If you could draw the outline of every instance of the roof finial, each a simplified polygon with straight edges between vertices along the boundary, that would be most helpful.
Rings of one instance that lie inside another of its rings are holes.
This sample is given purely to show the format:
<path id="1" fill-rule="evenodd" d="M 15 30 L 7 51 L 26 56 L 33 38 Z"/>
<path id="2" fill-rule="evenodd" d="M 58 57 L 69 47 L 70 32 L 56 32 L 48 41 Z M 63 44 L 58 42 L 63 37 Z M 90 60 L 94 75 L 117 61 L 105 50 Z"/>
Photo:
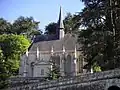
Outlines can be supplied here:
<path id="1" fill-rule="evenodd" d="M 64 55 L 65 52 L 65 46 L 63 44 L 62 51 Z"/>
<path id="2" fill-rule="evenodd" d="M 28 56 L 29 52 L 27 48 L 26 53 L 27 58 Z"/>
<path id="3" fill-rule="evenodd" d="M 37 54 L 37 59 L 39 59 L 39 48 L 37 46 L 37 52 L 36 50 Z"/>
<path id="4" fill-rule="evenodd" d="M 53 45 L 51 48 L 51 53 L 53 56 L 54 51 L 53 50 Z"/>
<path id="5" fill-rule="evenodd" d="M 76 45 L 75 46 L 75 58 L 77 58 L 77 54 Z"/>

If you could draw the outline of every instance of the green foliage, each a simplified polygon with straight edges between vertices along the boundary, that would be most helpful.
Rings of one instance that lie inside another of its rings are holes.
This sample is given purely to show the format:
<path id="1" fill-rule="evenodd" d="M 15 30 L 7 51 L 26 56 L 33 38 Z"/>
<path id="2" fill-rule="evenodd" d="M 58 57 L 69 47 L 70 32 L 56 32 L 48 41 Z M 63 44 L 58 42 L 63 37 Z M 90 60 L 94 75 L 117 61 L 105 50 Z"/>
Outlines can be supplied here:
<path id="1" fill-rule="evenodd" d="M 12 23 L 14 24 L 9 23 L 9 22 L 2 18 L 0 18 L 0 89 L 6 85 L 6 79 L 11 76 L 19 74 L 18 73 L 18 71 L 20 59 L 20 55 L 22 55 L 26 50 L 29 46 L 30 45 L 30 41 L 29 40 L 35 35 L 40 35 L 42 33 L 38 26 L 39 24 L 40 23 L 36 21 L 31 17 L 24 17 L 22 16 L 20 17 L 16 20 Z"/>
<path id="2" fill-rule="evenodd" d="M 100 66 L 98 66 L 95 62 L 92 67 L 94 72 L 101 72 L 102 71 Z"/>
<path id="3" fill-rule="evenodd" d="M 49 69 L 48 78 L 50 80 L 54 80 L 58 79 L 61 75 L 60 74 L 60 70 L 58 66 L 54 64 L 53 63 L 52 69 L 53 70 Z"/>
<path id="4" fill-rule="evenodd" d="M 5 87 L 3 86 L 7 84 L 6 81 L 7 78 L 13 75 L 17 75 L 18 73 L 20 59 L 20 55 L 24 53 L 28 47 L 29 47 L 30 43 L 23 35 L 14 35 L 10 34 L 12 35 L 2 34 L 4 35 L 0 35 L 0 45 L 1 49 L 0 56 L 0 88 Z"/>
<path id="5" fill-rule="evenodd" d="M 7 77 L 8 79 L 9 75 L 7 72 L 5 62 L 3 55 L 2 50 L 0 50 L 0 89 L 2 89 L 8 86 Z"/>
<path id="6" fill-rule="evenodd" d="M 64 20 L 63 21 L 64 23 L 65 33 L 76 33 L 78 31 L 79 27 L 76 26 L 76 19 L 74 19 L 74 15 L 70 14 L 72 13 L 67 13 L 67 14 Z"/>
<path id="7" fill-rule="evenodd" d="M 120 48 L 119 49 L 120 43 L 118 42 L 120 42 L 118 38 L 120 37 L 119 30 L 120 29 L 118 25 L 120 22 L 115 22 L 120 20 L 117 17 L 119 14 L 120 9 L 116 12 L 117 9 L 116 8 L 119 7 L 120 7 L 120 4 L 117 5 L 117 7 L 115 6 L 115 2 L 112 0 L 112 7 L 109 0 L 82 0 L 85 4 L 85 8 L 77 15 L 73 18 L 77 20 L 76 25 L 77 26 L 83 27 L 84 29 L 80 31 L 78 39 L 79 43 L 82 44 L 82 49 L 84 57 L 85 55 L 85 60 L 88 62 L 87 67 L 87 69 L 90 69 L 96 63 L 99 68 L 97 66 L 97 69 L 106 70 L 117 68 L 119 68 L 120 64 L 117 62 L 119 62 L 119 58 Z M 115 7 L 111 9 L 114 5 Z M 119 3 L 117 0 L 116 2 Z"/>
<path id="8" fill-rule="evenodd" d="M 0 18 L 0 34 L 6 34 L 11 33 L 11 24 L 2 18 Z"/>
<path id="9" fill-rule="evenodd" d="M 56 34 L 57 27 L 57 23 L 51 22 L 53 23 L 49 23 L 45 28 L 45 34 L 47 34 L 51 35 L 52 34 Z"/>
<path id="10" fill-rule="evenodd" d="M 0 89 L 3 89 L 8 87 L 9 83 L 7 80 L 7 79 L 11 76 L 5 73 L 1 73 L 3 74 L 0 74 Z"/>
<path id="11" fill-rule="evenodd" d="M 19 35 L 20 34 L 24 34 L 28 35 L 33 31 L 37 31 L 38 30 L 38 26 L 39 22 L 37 22 L 32 18 L 34 17 L 25 17 L 21 16 L 16 20 L 15 20 L 13 24 L 12 29 L 14 33 Z"/>
<path id="12" fill-rule="evenodd" d="M 41 30 L 39 30 L 39 22 L 36 21 L 32 18 L 34 17 L 26 17 L 20 16 L 18 19 L 13 22 L 13 24 L 12 24 L 8 22 L 2 18 L 0 18 L 0 34 L 12 34 L 23 35 L 27 36 L 27 38 L 31 39 L 34 35 L 38 35 L 42 34 Z"/>
<path id="13" fill-rule="evenodd" d="M 22 54 L 24 51 L 25 53 L 25 51 L 28 47 L 30 44 L 28 40 L 27 41 L 27 37 L 26 39 L 23 35 L 17 35 L 11 34 L 13 35 L 9 35 L 3 34 L 5 35 L 0 35 L 0 38 L 1 48 L 3 51 L 5 57 L 13 55 L 13 53 L 16 54 Z"/>

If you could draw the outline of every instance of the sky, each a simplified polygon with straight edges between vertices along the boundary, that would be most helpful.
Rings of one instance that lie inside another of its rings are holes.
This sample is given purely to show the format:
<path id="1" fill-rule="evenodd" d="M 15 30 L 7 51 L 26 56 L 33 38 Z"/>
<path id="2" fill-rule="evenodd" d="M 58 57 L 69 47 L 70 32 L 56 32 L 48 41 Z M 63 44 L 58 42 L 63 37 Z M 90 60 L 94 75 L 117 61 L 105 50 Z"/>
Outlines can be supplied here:
<path id="1" fill-rule="evenodd" d="M 79 0 L 0 0 L 0 19 L 1 17 L 3 18 L 10 22 L 12 22 L 18 18 L 20 16 L 30 17 L 31 15 L 36 21 L 40 21 L 40 23 L 39 28 L 43 30 L 44 31 L 45 26 L 49 24 L 51 22 L 57 22 L 60 8 L 61 5 L 63 12 L 64 17 L 68 12 L 69 12 L 73 14 L 77 12 L 80 12 L 83 7 L 84 7 L 83 3 Z"/>

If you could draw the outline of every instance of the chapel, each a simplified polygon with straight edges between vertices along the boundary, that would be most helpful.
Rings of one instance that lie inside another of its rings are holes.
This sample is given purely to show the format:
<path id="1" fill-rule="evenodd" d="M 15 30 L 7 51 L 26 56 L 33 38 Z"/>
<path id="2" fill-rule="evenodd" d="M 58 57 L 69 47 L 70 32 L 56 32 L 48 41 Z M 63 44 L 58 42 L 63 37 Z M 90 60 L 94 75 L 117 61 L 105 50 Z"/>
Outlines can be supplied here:
<path id="1" fill-rule="evenodd" d="M 47 77 L 50 70 L 51 68 L 52 70 L 52 65 L 51 61 L 54 61 L 59 68 L 61 76 L 75 76 L 79 74 L 84 72 L 83 68 L 84 64 L 84 59 L 80 50 L 80 44 L 77 43 L 77 36 L 73 36 L 72 34 L 65 34 L 64 30 L 63 17 L 62 13 L 62 9 L 60 8 L 59 18 L 57 24 L 56 34 L 54 35 L 37 35 L 37 36 L 33 38 L 33 42 L 32 43 L 26 52 L 26 53 L 21 56 L 20 66 L 19 71 L 19 75 L 22 77 Z"/>

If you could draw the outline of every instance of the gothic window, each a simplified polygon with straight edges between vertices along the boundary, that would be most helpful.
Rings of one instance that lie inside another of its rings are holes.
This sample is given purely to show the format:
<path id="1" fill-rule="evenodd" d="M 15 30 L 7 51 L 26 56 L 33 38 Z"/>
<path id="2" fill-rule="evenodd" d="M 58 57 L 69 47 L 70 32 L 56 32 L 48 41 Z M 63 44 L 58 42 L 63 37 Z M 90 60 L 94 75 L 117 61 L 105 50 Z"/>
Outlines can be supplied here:
<path id="1" fill-rule="evenodd" d="M 72 74 L 72 71 L 71 68 L 72 70 L 71 65 L 72 60 L 71 62 L 71 57 L 72 56 L 68 55 L 65 61 L 64 66 L 64 70 L 66 75 L 69 76 Z"/>
<path id="2" fill-rule="evenodd" d="M 44 75 L 44 69 L 41 69 L 41 75 Z"/>
<path id="3" fill-rule="evenodd" d="M 32 62 L 31 65 L 31 74 L 33 78 L 34 68 L 34 62 Z"/>

